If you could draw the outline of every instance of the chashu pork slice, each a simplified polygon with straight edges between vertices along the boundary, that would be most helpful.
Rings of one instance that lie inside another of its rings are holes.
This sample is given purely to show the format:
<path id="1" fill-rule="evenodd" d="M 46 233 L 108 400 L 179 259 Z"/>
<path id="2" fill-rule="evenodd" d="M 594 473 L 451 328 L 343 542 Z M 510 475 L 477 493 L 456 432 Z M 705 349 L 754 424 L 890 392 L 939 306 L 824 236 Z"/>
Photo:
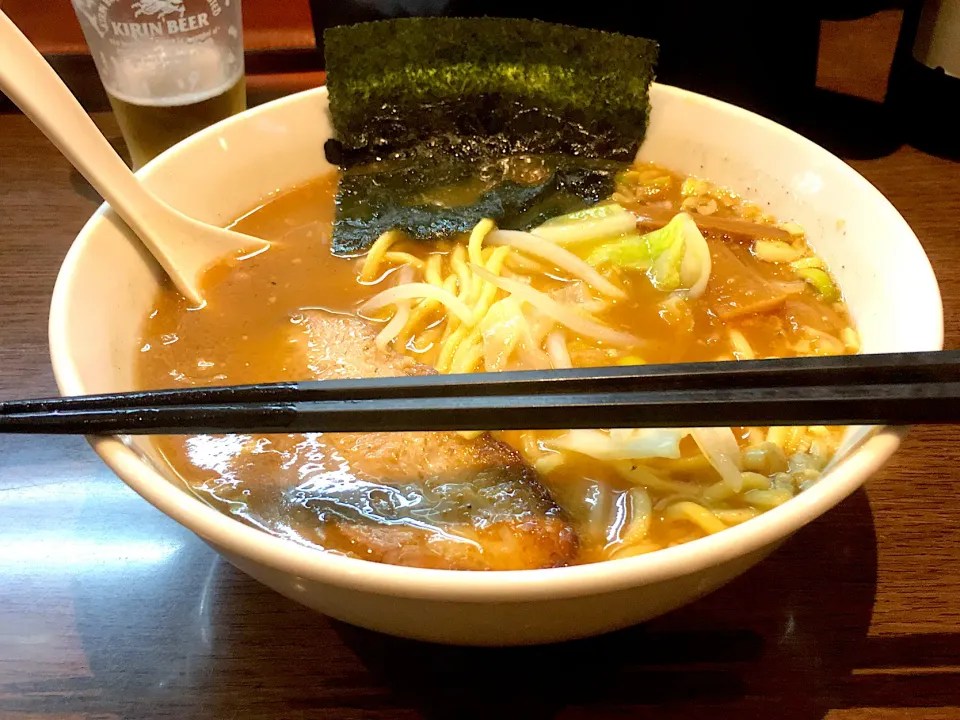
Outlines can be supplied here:
<path id="1" fill-rule="evenodd" d="M 454 432 L 328 433 L 309 435 L 298 451 L 301 481 L 284 493 L 283 502 L 292 527 L 308 541 L 358 557 L 385 563 L 433 568 L 484 570 L 529 569 L 567 565 L 574 559 L 578 544 L 574 530 L 531 468 L 513 448 L 487 434 L 469 440 Z M 298 378 L 333 379 L 431 374 L 436 371 L 407 357 L 375 346 L 376 331 L 363 319 L 311 309 L 295 316 L 286 370 Z"/>

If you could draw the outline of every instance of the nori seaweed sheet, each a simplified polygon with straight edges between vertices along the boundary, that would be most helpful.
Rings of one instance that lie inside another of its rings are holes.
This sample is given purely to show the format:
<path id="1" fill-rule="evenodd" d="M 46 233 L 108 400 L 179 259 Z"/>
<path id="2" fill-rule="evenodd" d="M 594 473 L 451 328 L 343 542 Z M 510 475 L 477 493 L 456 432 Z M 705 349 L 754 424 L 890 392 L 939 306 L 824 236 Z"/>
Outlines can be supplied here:
<path id="1" fill-rule="evenodd" d="M 324 37 L 330 106 L 337 138 L 326 146 L 327 157 L 344 171 L 338 191 L 333 250 L 339 255 L 361 254 L 384 231 L 395 227 L 423 240 L 468 229 L 484 216 L 494 218 L 501 226 L 525 229 L 550 216 L 598 202 L 613 191 L 615 172 L 633 159 L 645 133 L 648 117 L 648 91 L 657 54 L 656 43 L 641 38 L 526 20 L 483 18 L 408 18 L 327 29 Z M 545 157 L 552 172 L 534 181 L 517 182 L 506 173 L 490 182 L 483 171 L 500 159 L 519 156 Z M 439 189 L 470 188 L 473 192 L 456 193 L 457 203 L 423 202 Z"/>
<path id="2" fill-rule="evenodd" d="M 552 217 L 584 208 L 610 196 L 615 186 L 615 176 L 623 167 L 622 163 L 607 161 L 578 162 L 574 159 L 545 172 L 543 178 L 528 184 L 502 176 L 495 182 L 481 180 L 478 172 L 468 177 L 462 176 L 463 166 L 457 160 L 428 165 L 433 183 L 428 188 L 418 184 L 426 168 L 420 162 L 366 173 L 364 168 L 346 171 L 340 181 L 337 197 L 337 214 L 334 230 L 335 250 L 336 254 L 355 254 L 363 251 L 382 233 L 392 229 L 401 229 L 414 238 L 422 240 L 438 239 L 453 233 L 468 232 L 483 218 L 495 218 L 501 228 L 527 230 Z M 460 201 L 442 202 L 430 197 L 433 189 L 447 196 L 460 196 Z"/>

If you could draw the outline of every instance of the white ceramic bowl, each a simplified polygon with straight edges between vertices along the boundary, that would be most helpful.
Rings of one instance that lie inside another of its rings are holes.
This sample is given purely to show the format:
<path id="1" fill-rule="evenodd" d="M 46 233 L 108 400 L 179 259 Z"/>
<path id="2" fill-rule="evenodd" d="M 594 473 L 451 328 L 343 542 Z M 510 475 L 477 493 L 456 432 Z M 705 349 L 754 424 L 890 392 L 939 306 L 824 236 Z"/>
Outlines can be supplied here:
<path id="1" fill-rule="evenodd" d="M 754 565 L 797 529 L 831 508 L 859 487 L 898 448 L 903 430 L 887 429 L 875 434 L 851 433 L 850 442 L 862 441 L 814 487 L 784 505 L 742 525 L 705 539 L 631 559 L 569 568 L 512 572 L 452 572 L 381 565 L 309 549 L 249 527 L 207 506 L 174 481 L 144 439 L 103 437 L 90 440 L 102 459 L 142 497 L 204 539 L 234 565 L 288 597 L 345 622 L 401 636 L 448 643 L 490 645 L 532 644 L 588 636 L 641 622 L 702 596 Z M 935 276 L 913 232 L 887 200 L 849 166 L 803 137 L 751 113 L 717 101 L 666 86 L 652 87 L 652 119 L 642 156 L 682 172 L 699 175 L 764 202 L 777 217 L 802 223 L 815 250 L 826 259 L 838 278 L 860 330 L 865 352 L 932 350 L 942 348 L 942 309 Z M 169 204 L 202 221 L 224 225 L 277 192 L 307 181 L 331 169 L 324 159 L 323 144 L 330 134 L 326 91 L 322 87 L 264 105 L 218 124 L 180 143 L 141 171 L 143 181 Z M 139 329 L 156 293 L 160 270 L 106 205 L 89 220 L 65 259 L 54 291 L 50 322 L 51 355 L 59 388 L 65 395 L 130 390 Z"/>

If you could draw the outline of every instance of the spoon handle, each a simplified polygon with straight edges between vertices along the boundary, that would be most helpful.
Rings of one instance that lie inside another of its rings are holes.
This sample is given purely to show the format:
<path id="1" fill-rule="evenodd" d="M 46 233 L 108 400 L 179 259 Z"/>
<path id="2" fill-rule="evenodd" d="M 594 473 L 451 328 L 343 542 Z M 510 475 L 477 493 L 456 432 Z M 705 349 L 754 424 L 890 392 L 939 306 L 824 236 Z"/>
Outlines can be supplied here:
<path id="1" fill-rule="evenodd" d="M 54 70 L 11 20 L 0 9 L 0 87 L 25 114 L 83 175 L 148 248 L 170 276 L 179 281 L 181 274 L 154 238 L 154 229 L 163 227 L 172 212 L 140 184 Z M 198 294 L 194 298 L 188 283 L 176 282 L 190 300 L 198 304 L 203 301 Z"/>

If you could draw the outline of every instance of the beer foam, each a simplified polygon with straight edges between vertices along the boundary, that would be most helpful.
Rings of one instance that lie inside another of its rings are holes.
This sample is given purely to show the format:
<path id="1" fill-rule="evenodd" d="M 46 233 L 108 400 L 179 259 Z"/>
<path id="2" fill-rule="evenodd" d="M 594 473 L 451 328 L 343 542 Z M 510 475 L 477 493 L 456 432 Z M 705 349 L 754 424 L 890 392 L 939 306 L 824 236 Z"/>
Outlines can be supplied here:
<path id="1" fill-rule="evenodd" d="M 237 63 L 230 50 L 207 44 L 194 44 L 172 41 L 156 40 L 122 49 L 121 57 L 111 59 L 109 77 L 104 76 L 104 85 L 109 94 L 128 103 L 144 106 L 177 106 L 198 103 L 223 93 L 239 80 L 243 71 L 242 63 Z"/>

